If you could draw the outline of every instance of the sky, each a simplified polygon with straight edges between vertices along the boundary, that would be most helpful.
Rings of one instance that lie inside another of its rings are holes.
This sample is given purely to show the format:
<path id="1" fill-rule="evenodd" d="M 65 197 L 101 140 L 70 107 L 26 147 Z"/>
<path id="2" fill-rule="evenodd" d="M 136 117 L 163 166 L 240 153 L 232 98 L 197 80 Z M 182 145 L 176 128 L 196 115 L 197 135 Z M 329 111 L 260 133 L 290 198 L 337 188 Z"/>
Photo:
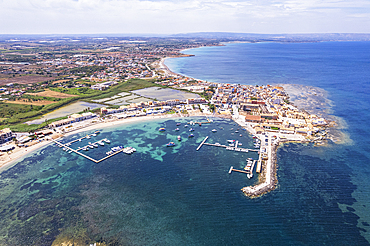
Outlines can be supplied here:
<path id="1" fill-rule="evenodd" d="M 291 33 L 370 33 L 370 0 L 257 0 L 0 0 L 0 34 L 139 34 L 170 34 L 200 32 L 229 32 L 272 34 Z"/>

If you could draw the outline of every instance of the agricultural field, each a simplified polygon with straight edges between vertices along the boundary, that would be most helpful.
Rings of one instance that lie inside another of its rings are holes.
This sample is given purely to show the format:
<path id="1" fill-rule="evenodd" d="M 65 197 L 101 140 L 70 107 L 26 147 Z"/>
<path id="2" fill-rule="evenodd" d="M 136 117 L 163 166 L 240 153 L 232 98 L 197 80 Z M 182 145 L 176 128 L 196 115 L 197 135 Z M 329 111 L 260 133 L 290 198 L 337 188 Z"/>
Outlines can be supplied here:
<path id="1" fill-rule="evenodd" d="M 27 93 L 25 94 L 36 96 L 48 97 L 59 98 L 63 98 L 76 97 L 77 95 L 68 94 L 59 92 L 58 91 L 54 91 L 47 89 L 45 91 L 36 93 Z"/>
<path id="2" fill-rule="evenodd" d="M 32 105 L 37 106 L 49 105 L 50 104 L 55 103 L 55 101 L 44 100 L 34 101 L 29 101 L 31 100 L 21 98 L 14 101 L 9 101 L 5 100 L 4 102 L 6 103 L 15 104 Z"/>
<path id="3" fill-rule="evenodd" d="M 37 75 L 24 75 L 26 76 L 10 77 L 0 77 L 0 86 L 3 86 L 10 83 L 17 84 L 32 84 L 41 82 L 56 79 L 53 77 L 49 77 Z"/>

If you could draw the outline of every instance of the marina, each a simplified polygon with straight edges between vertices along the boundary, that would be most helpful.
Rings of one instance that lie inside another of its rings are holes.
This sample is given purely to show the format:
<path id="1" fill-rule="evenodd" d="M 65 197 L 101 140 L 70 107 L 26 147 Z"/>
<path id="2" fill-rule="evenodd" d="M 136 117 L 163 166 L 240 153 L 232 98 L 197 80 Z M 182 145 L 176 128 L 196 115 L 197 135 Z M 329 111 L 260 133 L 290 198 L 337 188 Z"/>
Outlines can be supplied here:
<path id="1" fill-rule="evenodd" d="M 99 160 L 96 160 L 82 153 L 81 153 L 77 150 L 71 148 L 65 144 L 63 144 L 55 140 L 51 140 L 54 142 L 60 147 L 62 147 L 66 149 L 67 150 L 69 150 L 79 155 L 96 163 L 99 163 L 119 153 L 123 151 L 123 149 L 122 149 L 118 151 L 114 152 L 111 154 Z"/>
<path id="2" fill-rule="evenodd" d="M 64 144 L 56 140 L 52 140 L 54 143 L 65 151 L 68 151 L 68 153 L 75 153 L 83 157 L 96 163 L 99 163 L 121 152 L 128 154 L 130 154 L 136 151 L 136 149 L 129 147 L 124 148 L 120 146 L 121 147 L 113 147 L 111 151 L 106 152 L 107 156 L 97 160 L 78 151 L 82 150 L 87 151 L 90 149 L 98 148 L 100 146 L 105 146 L 104 142 L 108 144 L 110 143 L 110 140 L 106 139 L 106 138 L 93 142 L 89 142 L 88 145 L 74 149 L 70 147 L 73 143 L 80 142 L 84 139 L 91 139 L 91 137 L 95 137 L 100 132 L 98 131 L 97 131 L 92 134 L 79 138 Z"/>

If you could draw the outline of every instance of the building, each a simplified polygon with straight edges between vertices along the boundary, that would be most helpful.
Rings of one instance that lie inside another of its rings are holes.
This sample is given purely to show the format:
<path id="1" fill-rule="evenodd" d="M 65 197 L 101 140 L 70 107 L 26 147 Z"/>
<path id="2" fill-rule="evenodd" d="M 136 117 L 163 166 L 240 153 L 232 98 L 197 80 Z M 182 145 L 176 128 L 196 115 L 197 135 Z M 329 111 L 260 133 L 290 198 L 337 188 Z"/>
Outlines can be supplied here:
<path id="1" fill-rule="evenodd" d="M 1 130 L 0 131 L 0 144 L 2 144 L 11 140 L 13 137 L 12 130 L 11 132 L 10 128 L 5 128 Z"/>

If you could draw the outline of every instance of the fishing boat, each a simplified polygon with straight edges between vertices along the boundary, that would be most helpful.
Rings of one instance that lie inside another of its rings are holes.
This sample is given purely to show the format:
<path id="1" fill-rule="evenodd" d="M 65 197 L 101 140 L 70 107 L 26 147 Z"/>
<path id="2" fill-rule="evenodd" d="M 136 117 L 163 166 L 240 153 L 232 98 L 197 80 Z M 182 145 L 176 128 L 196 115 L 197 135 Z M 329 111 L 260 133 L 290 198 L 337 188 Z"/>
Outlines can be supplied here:
<path id="1" fill-rule="evenodd" d="M 159 128 L 159 131 L 162 132 L 166 130 L 165 128 Z"/>
<path id="2" fill-rule="evenodd" d="M 113 147 L 110 149 L 114 152 L 118 151 L 124 147 L 122 146 L 115 146 L 117 147 Z"/>
<path id="3" fill-rule="evenodd" d="M 181 141 L 181 136 L 177 136 L 178 141 Z"/>
<path id="4" fill-rule="evenodd" d="M 175 144 L 174 142 L 169 142 L 168 144 L 167 142 L 167 147 L 171 147 L 176 145 Z"/>
<path id="5" fill-rule="evenodd" d="M 194 134 L 191 134 L 188 136 L 189 138 L 194 137 Z"/>
<path id="6" fill-rule="evenodd" d="M 212 129 L 212 132 L 217 132 L 217 130 L 216 129 Z"/>

